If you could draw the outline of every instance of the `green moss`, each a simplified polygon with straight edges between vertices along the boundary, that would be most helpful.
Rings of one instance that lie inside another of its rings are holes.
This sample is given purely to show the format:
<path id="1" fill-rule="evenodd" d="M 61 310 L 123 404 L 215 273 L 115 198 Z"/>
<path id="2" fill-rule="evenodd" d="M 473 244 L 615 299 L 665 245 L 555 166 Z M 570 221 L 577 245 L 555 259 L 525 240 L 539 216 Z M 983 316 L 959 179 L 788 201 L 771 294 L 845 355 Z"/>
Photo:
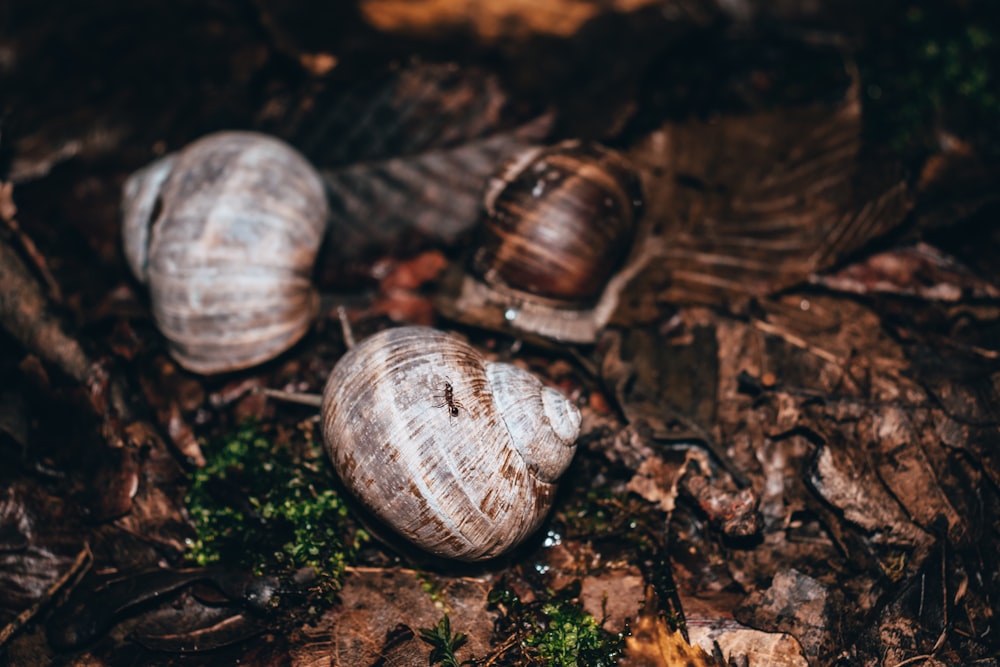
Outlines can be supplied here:
<path id="1" fill-rule="evenodd" d="M 624 634 L 614 635 L 603 629 L 594 617 L 588 613 L 577 603 L 569 601 L 559 601 L 543 605 L 541 612 L 543 628 L 539 632 L 529 635 L 525 640 L 526 645 L 534 648 L 539 658 L 547 665 L 560 666 L 583 665 L 597 667 L 616 664 L 624 646 Z"/>
<path id="2" fill-rule="evenodd" d="M 496 661 L 502 656 L 509 661 L 501 664 L 527 664 L 557 667 L 572 666 L 602 667 L 616 664 L 623 653 L 628 629 L 613 633 L 603 628 L 603 623 L 584 610 L 578 599 L 579 585 L 571 585 L 557 592 L 550 591 L 530 604 L 523 603 L 517 594 L 502 582 L 489 593 L 490 606 L 502 611 L 496 625 L 499 636 L 493 643 L 503 647 L 504 656 L 491 655 L 489 659 Z"/>
<path id="3" fill-rule="evenodd" d="M 419 571 L 416 576 L 421 585 L 422 590 L 427 594 L 437 607 L 447 609 L 447 600 L 442 590 L 429 576 Z"/>
<path id="4" fill-rule="evenodd" d="M 316 576 L 308 578 L 311 601 L 330 600 L 339 588 L 344 569 L 353 556 L 363 533 L 349 534 L 348 507 L 330 486 L 333 471 L 312 435 L 312 429 L 278 433 L 268 432 L 253 424 L 245 424 L 223 440 L 205 446 L 206 466 L 195 472 L 185 502 L 197 535 L 188 542 L 187 559 L 202 566 L 217 563 L 245 567 L 256 572 L 300 579 L 303 568 L 310 568 Z"/>

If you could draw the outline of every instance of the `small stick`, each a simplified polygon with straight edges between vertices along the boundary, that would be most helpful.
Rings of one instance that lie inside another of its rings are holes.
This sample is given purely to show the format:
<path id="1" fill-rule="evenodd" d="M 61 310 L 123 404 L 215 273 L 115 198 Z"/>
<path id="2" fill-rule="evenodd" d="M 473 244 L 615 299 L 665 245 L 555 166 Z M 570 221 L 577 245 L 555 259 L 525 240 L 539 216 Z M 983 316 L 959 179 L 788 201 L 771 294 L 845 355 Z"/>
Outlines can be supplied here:
<path id="1" fill-rule="evenodd" d="M 281 390 L 261 387 L 256 389 L 256 392 L 277 400 L 305 405 L 318 408 L 322 407 L 322 395 L 297 392 L 292 392 Z"/>
<path id="2" fill-rule="evenodd" d="M 35 602 L 25 609 L 6 625 L 0 628 L 0 646 L 4 645 L 15 633 L 35 617 L 46 604 L 52 600 L 61 589 L 75 579 L 82 576 L 91 566 L 93 557 L 89 544 L 85 543 L 82 549 L 77 555 L 69 569 L 58 577 Z"/>
<path id="3" fill-rule="evenodd" d="M 341 326 L 343 338 L 348 349 L 354 348 L 356 343 L 350 323 L 347 315 L 346 308 L 342 305 L 337 306 L 337 313 Z"/>
<path id="4" fill-rule="evenodd" d="M 322 408 L 322 395 L 297 392 L 290 392 L 282 390 L 267 388 L 256 388 L 255 392 L 277 400 L 305 405 L 318 408 Z M 340 322 L 344 341 L 348 349 L 352 349 L 356 343 L 347 314 L 346 308 L 342 305 L 337 305 L 338 318 Z"/>

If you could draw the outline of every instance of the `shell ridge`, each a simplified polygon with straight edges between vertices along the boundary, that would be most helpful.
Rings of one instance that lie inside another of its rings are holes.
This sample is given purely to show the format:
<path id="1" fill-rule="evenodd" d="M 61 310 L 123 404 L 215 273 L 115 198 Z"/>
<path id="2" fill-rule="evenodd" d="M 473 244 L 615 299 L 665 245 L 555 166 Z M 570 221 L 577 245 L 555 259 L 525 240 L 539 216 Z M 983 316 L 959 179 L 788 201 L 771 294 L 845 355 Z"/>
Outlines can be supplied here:
<path id="1" fill-rule="evenodd" d="M 460 444 L 445 452 L 437 452 L 436 460 L 439 465 L 443 465 L 448 474 L 447 480 L 437 480 L 451 492 L 461 495 L 446 507 L 435 498 L 435 504 L 442 509 L 453 506 L 454 511 L 443 512 L 451 519 L 455 519 L 454 528 L 457 534 L 462 536 L 471 550 L 464 557 L 479 557 L 496 553 L 511 542 L 504 532 L 507 523 L 504 519 L 513 504 L 507 502 L 503 514 L 491 518 L 482 508 L 481 501 L 470 494 L 468 485 L 462 482 L 469 471 L 461 470 L 454 454 L 464 449 L 478 452 L 480 448 L 491 449 L 488 442 L 481 442 L 476 439 L 463 438 Z M 426 350 L 431 357 L 441 355 L 438 365 L 427 359 L 429 366 L 440 366 L 437 370 L 446 369 L 452 366 L 450 356 L 456 357 L 455 362 L 459 364 L 459 358 L 467 355 L 475 359 L 478 354 L 475 349 L 459 339 L 427 327 L 406 327 L 421 330 L 420 337 L 432 336 L 439 345 L 440 350 Z M 478 364 L 482 379 L 480 390 L 487 393 L 486 400 L 493 404 L 495 413 L 499 414 L 482 365 Z M 460 351 L 450 351 L 445 355 L 446 345 L 458 343 Z M 471 463 L 487 464 L 491 461 L 487 459 Z M 443 418 L 435 416 L 432 421 L 443 422 Z M 454 426 L 449 415 L 447 428 Z M 484 424 L 476 424 L 475 428 L 484 428 Z M 428 399 L 428 410 L 434 410 Z M 490 536 L 488 540 L 483 539 L 483 535 Z M 481 464 L 472 468 L 483 468 Z M 481 455 L 472 458 L 480 459 Z M 511 488 L 517 485 L 508 484 Z M 466 406 L 466 410 L 474 408 Z"/>

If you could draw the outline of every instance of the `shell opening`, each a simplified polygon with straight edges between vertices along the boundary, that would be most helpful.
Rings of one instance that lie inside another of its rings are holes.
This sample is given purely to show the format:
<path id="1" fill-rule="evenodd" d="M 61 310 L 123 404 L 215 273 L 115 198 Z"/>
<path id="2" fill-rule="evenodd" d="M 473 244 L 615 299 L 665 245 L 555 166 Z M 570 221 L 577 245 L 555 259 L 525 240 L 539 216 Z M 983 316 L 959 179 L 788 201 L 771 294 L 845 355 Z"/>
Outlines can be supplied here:
<path id="1" fill-rule="evenodd" d="M 151 229 L 158 211 L 160 195 L 163 185 L 169 176 L 175 161 L 175 155 L 171 154 L 159 159 L 130 176 L 124 185 L 122 204 L 122 240 L 125 257 L 130 269 L 140 282 L 146 283 L 148 279 L 148 254 Z"/>

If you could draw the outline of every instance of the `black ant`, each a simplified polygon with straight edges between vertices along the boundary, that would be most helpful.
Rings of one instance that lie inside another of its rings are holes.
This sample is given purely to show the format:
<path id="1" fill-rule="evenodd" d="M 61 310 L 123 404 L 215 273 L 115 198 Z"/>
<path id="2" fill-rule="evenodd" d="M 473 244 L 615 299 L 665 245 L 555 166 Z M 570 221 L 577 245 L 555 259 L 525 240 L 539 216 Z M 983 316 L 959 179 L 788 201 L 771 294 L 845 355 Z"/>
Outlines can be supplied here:
<path id="1" fill-rule="evenodd" d="M 443 400 L 435 405 L 434 407 L 447 407 L 449 414 L 453 417 L 458 417 L 460 409 L 464 407 L 459 401 L 455 399 L 453 387 L 449 380 L 445 380 L 444 387 Z"/>

